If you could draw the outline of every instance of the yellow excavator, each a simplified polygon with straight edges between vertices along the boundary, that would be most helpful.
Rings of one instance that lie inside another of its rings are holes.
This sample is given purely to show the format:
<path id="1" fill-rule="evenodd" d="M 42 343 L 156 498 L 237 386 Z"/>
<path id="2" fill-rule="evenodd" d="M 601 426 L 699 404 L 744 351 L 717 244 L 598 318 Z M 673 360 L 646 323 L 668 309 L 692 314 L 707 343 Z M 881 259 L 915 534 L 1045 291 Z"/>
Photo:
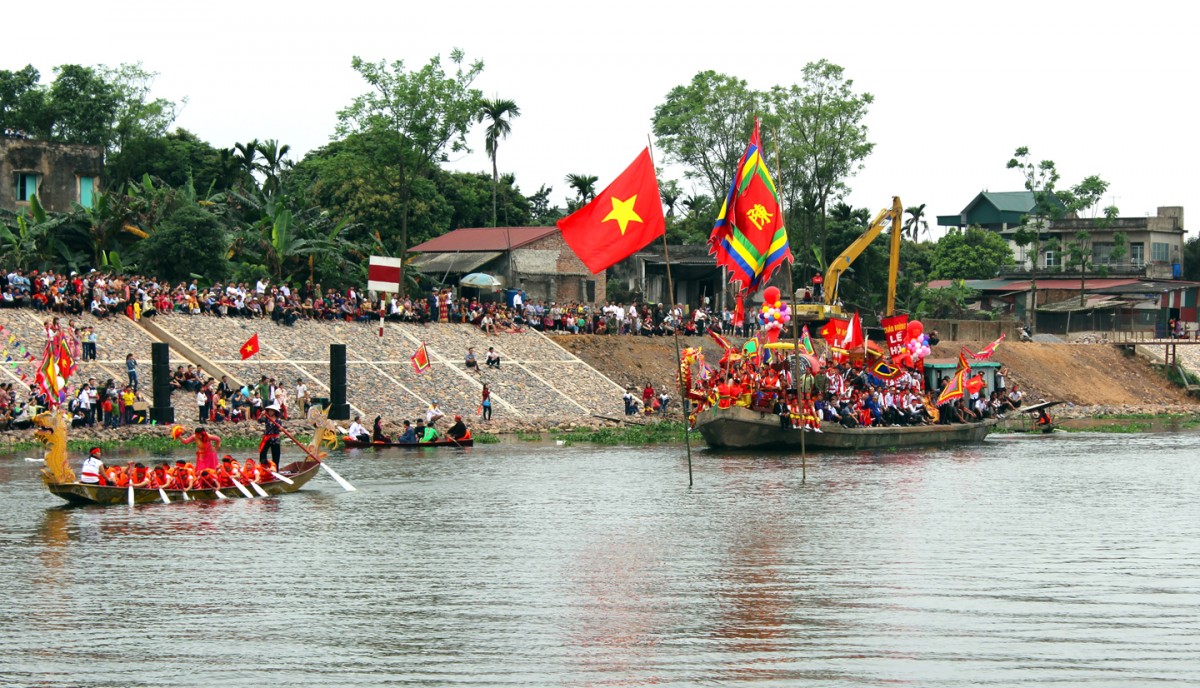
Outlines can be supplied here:
<path id="1" fill-rule="evenodd" d="M 839 281 L 842 274 L 880 234 L 890 224 L 891 228 L 889 274 L 886 315 L 893 315 L 895 307 L 895 297 L 899 263 L 903 207 L 899 196 L 894 196 L 891 207 L 881 210 L 867 230 L 830 263 L 823 280 L 821 298 L 813 302 L 799 302 L 795 304 L 795 315 L 801 321 L 822 321 L 834 317 L 843 317 L 844 313 L 838 294 Z"/>

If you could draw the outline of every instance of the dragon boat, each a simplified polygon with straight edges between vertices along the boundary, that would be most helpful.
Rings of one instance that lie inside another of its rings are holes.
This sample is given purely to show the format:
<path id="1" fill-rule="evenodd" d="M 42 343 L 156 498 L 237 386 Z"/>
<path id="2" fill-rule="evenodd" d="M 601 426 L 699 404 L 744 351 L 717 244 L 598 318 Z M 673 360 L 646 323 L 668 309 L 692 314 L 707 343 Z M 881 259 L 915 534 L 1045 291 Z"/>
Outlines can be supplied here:
<path id="1" fill-rule="evenodd" d="M 849 429 L 830 423 L 817 432 L 781 427 L 779 416 L 742 407 L 735 406 L 727 409 L 710 408 L 697 415 L 694 427 L 709 446 L 715 448 L 750 449 L 802 449 L 815 450 L 860 450 L 937 446 L 982 442 L 997 423 L 993 420 L 963 424 L 857 428 Z"/>
<path id="2" fill-rule="evenodd" d="M 321 461 L 327 454 L 319 450 L 322 444 L 336 444 L 337 438 L 332 425 L 319 410 L 313 409 L 308 417 L 314 426 L 313 440 L 307 445 L 300 445 L 308 455 L 303 461 L 287 464 L 275 473 L 275 480 L 251 484 L 243 483 L 246 493 L 236 486 L 230 487 L 187 490 L 138 488 L 110 486 L 79 482 L 69 463 L 67 451 L 67 431 L 69 423 L 61 411 L 46 411 L 34 417 L 35 437 L 46 445 L 42 479 L 49 492 L 72 504 L 97 505 L 138 504 L 280 495 L 298 491 L 323 468 L 345 489 L 355 489 Z"/>

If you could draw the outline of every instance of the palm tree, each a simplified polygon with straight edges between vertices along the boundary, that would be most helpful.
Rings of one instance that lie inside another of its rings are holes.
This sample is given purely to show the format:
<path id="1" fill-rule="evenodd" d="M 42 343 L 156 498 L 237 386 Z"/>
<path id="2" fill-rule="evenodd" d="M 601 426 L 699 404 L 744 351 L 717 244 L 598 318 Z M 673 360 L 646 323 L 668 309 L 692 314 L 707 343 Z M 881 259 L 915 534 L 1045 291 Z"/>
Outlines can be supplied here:
<path id="1" fill-rule="evenodd" d="M 256 138 L 244 144 L 240 143 L 235 143 L 231 152 L 233 159 L 238 165 L 240 169 L 239 172 L 243 177 L 243 179 L 250 179 L 253 184 L 254 179 L 253 174 L 260 168 L 256 160 L 259 151 L 260 143 Z"/>
<path id="2" fill-rule="evenodd" d="M 497 190 L 499 178 L 497 164 L 497 152 L 499 141 L 507 137 L 511 132 L 511 120 L 521 115 L 519 107 L 513 100 L 495 98 L 497 99 L 483 99 L 480 103 L 480 108 L 476 116 L 478 122 L 487 122 L 485 133 L 485 150 L 492 163 L 493 169 L 493 227 L 497 226 Z"/>
<path id="3" fill-rule="evenodd" d="M 257 144 L 256 149 L 262 157 L 262 163 L 254 163 L 252 150 L 251 155 L 251 163 L 254 168 L 264 173 L 265 177 L 262 188 L 264 195 L 273 196 L 280 191 L 280 172 L 290 164 L 285 159 L 290 149 L 290 145 L 286 144 L 281 146 L 276 139 L 270 139 Z"/>
<path id="4" fill-rule="evenodd" d="M 575 189 L 577 194 L 576 199 L 580 205 L 585 204 L 594 198 L 596 193 L 595 185 L 598 180 L 597 176 L 573 174 L 568 174 L 565 179 L 567 183 L 571 188 Z"/>
<path id="5" fill-rule="evenodd" d="M 917 241 L 922 233 L 927 235 L 929 231 L 929 226 L 924 214 L 926 203 L 919 206 L 906 208 L 905 211 L 910 216 L 904 221 L 903 228 L 903 232 L 908 233 L 913 241 Z"/>

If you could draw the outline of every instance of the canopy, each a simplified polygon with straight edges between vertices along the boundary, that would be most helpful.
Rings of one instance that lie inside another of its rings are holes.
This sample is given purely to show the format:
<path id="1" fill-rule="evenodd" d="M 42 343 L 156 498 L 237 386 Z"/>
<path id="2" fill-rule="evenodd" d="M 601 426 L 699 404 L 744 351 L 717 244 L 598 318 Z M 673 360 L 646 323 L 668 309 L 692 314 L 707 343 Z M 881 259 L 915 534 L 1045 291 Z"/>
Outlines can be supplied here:
<path id="1" fill-rule="evenodd" d="M 496 277 L 483 273 L 472 273 L 463 277 L 460 281 L 460 286 L 467 286 L 476 288 L 497 290 L 501 288 L 502 284 Z"/>

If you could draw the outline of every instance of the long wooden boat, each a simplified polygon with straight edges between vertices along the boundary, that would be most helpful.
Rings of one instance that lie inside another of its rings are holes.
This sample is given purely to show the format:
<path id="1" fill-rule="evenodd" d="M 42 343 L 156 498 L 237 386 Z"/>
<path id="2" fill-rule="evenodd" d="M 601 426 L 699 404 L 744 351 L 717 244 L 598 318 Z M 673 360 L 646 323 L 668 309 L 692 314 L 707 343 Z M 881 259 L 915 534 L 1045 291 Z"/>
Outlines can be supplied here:
<path id="1" fill-rule="evenodd" d="M 130 488 L 73 482 L 69 483 L 46 483 L 50 492 L 72 504 L 109 505 L 128 504 Z M 319 470 L 320 462 L 310 459 L 304 461 L 286 465 L 279 473 L 291 480 L 291 484 L 279 479 L 258 483 L 259 487 L 270 496 L 295 492 L 305 485 Z M 180 490 L 163 490 L 171 502 L 220 499 L 215 489 L 199 489 L 186 491 Z M 161 503 L 162 497 L 158 489 L 134 488 L 133 493 L 134 504 Z M 226 487 L 219 490 L 226 498 L 240 498 L 244 496 L 236 487 Z M 254 497 L 259 495 L 247 484 L 243 483 Z"/>
<path id="2" fill-rule="evenodd" d="M 342 437 L 342 442 L 346 448 L 373 448 L 378 449 L 398 447 L 410 449 L 436 447 L 445 447 L 460 448 L 473 447 L 474 440 L 470 438 L 458 440 L 445 439 L 432 442 L 417 443 L 379 442 L 364 442 L 347 437 Z"/>
<path id="3" fill-rule="evenodd" d="M 778 416 L 741 407 L 735 407 L 728 409 L 709 409 L 699 414 L 694 427 L 710 447 L 742 449 L 778 449 L 801 450 L 802 439 L 806 450 L 851 450 L 884 449 L 925 446 L 939 446 L 983 441 L 997 421 L 991 420 L 967 424 L 935 425 L 903 427 L 879 427 L 847 429 L 832 423 L 824 424 L 821 432 L 816 432 L 782 428 Z"/>

